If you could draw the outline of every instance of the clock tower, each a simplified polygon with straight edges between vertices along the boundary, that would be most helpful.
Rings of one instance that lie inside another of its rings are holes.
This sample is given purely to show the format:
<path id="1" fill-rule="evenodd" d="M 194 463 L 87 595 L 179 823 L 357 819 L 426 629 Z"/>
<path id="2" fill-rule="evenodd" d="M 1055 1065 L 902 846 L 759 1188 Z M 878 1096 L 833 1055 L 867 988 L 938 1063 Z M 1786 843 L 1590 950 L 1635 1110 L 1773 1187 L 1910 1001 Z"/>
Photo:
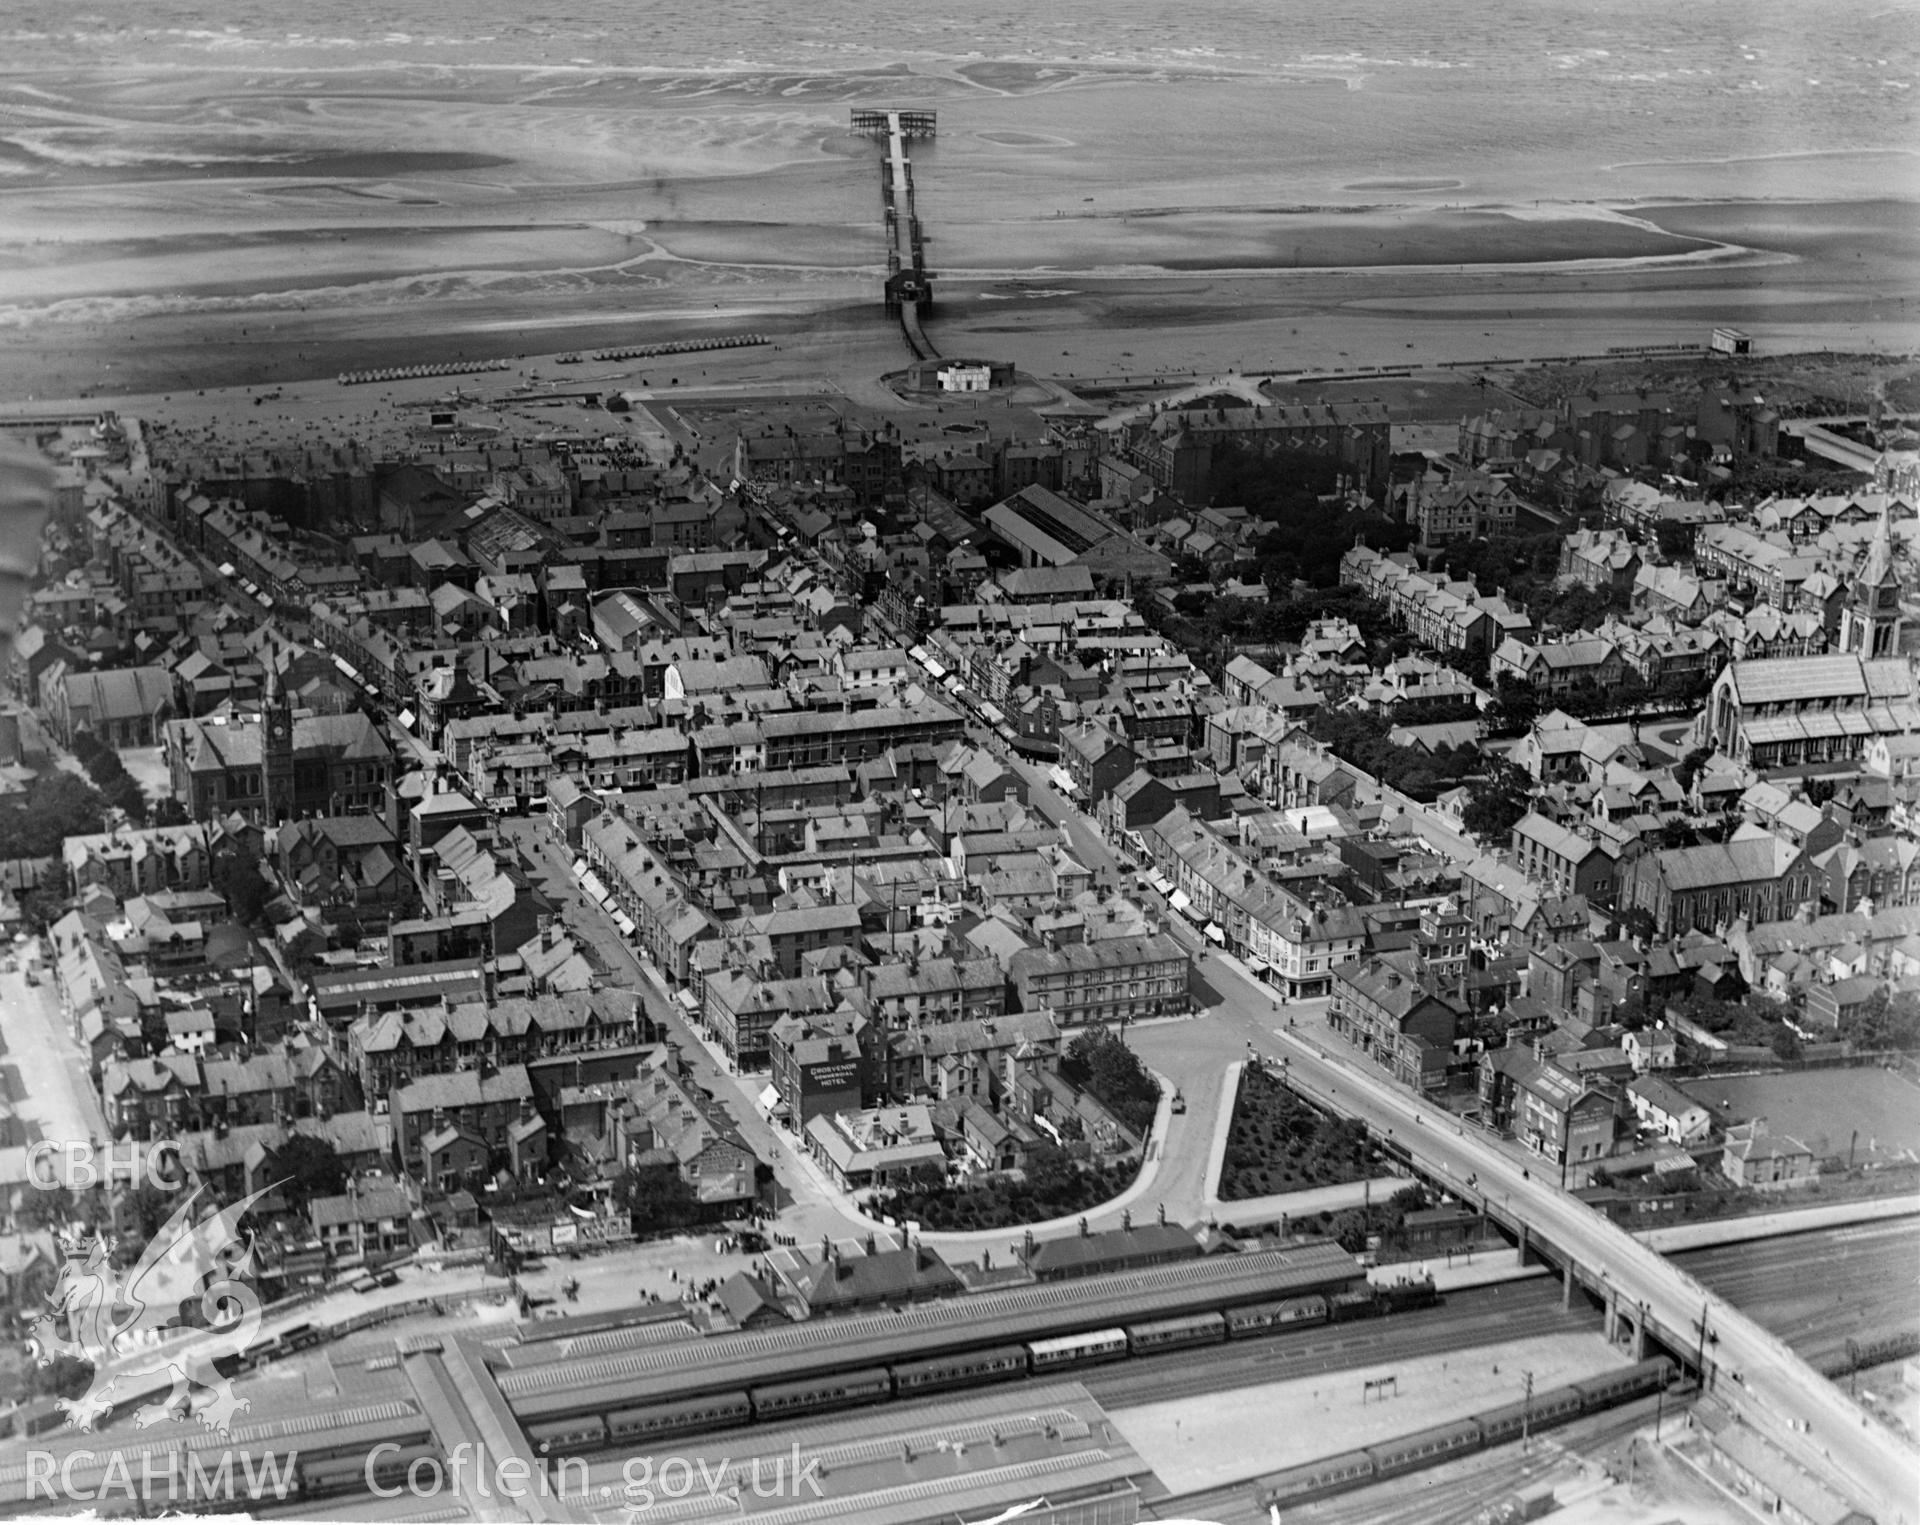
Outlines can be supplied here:
<path id="1" fill-rule="evenodd" d="M 1881 518 L 1859 574 L 1852 581 L 1847 606 L 1843 610 L 1838 650 L 1866 659 L 1899 655 L 1903 612 L 1901 604 L 1901 575 L 1895 563 L 1889 497 L 1882 509 Z"/>
<path id="2" fill-rule="evenodd" d="M 277 676 L 270 671 L 263 703 L 261 756 L 263 824 L 270 828 L 292 817 L 294 798 L 293 718 L 289 698 L 280 687 Z"/>

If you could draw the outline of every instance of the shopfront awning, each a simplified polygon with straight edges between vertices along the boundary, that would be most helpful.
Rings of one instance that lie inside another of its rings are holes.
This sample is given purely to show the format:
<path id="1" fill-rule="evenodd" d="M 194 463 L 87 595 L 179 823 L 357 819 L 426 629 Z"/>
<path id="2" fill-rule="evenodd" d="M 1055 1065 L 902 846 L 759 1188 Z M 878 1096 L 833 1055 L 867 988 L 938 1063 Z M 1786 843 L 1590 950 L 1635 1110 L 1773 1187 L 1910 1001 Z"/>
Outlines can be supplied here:
<path id="1" fill-rule="evenodd" d="M 1163 873 L 1156 870 L 1149 875 L 1149 882 L 1158 893 L 1170 897 L 1177 893 L 1183 893 L 1175 890 L 1173 882 Z"/>
<path id="2" fill-rule="evenodd" d="M 1191 899 L 1184 890 L 1174 889 L 1169 897 L 1169 902 L 1174 910 L 1184 913 L 1190 912 L 1192 905 Z"/>
<path id="3" fill-rule="evenodd" d="M 1224 930 L 1216 923 L 1210 922 L 1205 925 L 1204 933 L 1208 940 L 1224 947 L 1226 940 Z"/>
<path id="4" fill-rule="evenodd" d="M 571 865 L 571 871 L 577 881 L 583 879 L 588 871 L 588 866 L 585 858 L 576 858 Z"/>
<path id="5" fill-rule="evenodd" d="M 605 884 L 590 870 L 582 878 L 582 886 L 591 897 L 598 903 L 604 904 L 610 896 Z"/>
<path id="6" fill-rule="evenodd" d="M 688 1013 L 697 1015 L 699 1011 L 699 1002 L 691 990 L 682 989 L 676 993 L 675 999 Z"/>
<path id="7" fill-rule="evenodd" d="M 611 917 L 623 936 L 630 938 L 635 935 L 637 928 L 635 922 L 622 911 L 614 910 Z"/>
<path id="8" fill-rule="evenodd" d="M 1249 955 L 1245 960 L 1249 969 L 1256 974 L 1265 974 L 1271 967 L 1265 959 Z"/>

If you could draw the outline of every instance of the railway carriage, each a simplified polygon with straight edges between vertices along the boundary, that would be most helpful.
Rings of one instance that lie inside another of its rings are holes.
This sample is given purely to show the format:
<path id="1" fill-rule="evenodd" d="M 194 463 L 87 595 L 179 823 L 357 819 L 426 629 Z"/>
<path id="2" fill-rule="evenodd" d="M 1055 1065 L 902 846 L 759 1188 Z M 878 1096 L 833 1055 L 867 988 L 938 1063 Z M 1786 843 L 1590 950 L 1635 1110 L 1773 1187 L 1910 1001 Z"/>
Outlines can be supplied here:
<path id="1" fill-rule="evenodd" d="M 1367 1447 L 1367 1453 L 1374 1458 L 1376 1478 L 1384 1479 L 1443 1463 L 1451 1458 L 1483 1449 L 1484 1443 L 1479 1425 L 1473 1419 L 1463 1419 L 1423 1430 L 1395 1441 Z"/>
<path id="2" fill-rule="evenodd" d="M 794 1413 L 813 1412 L 851 1406 L 892 1397 L 892 1380 L 887 1367 L 875 1367 L 752 1388 L 748 1392 L 755 1418 L 766 1419 Z"/>
<path id="3" fill-rule="evenodd" d="M 1127 1333 L 1132 1352 L 1136 1355 L 1148 1354 L 1160 1351 L 1222 1342 L 1226 1337 L 1226 1321 L 1219 1312 L 1151 1321 L 1128 1326 Z"/>
<path id="4" fill-rule="evenodd" d="M 383 1449 L 376 1458 L 370 1452 L 310 1458 L 303 1456 L 298 1460 L 302 1496 L 309 1499 L 340 1494 L 366 1492 L 370 1485 L 384 1489 L 406 1486 L 410 1470 L 417 1461 L 430 1460 L 438 1466 L 444 1461 L 439 1447 L 431 1441 L 402 1446 L 397 1450 Z"/>
<path id="5" fill-rule="evenodd" d="M 608 1442 L 608 1426 L 598 1415 L 586 1414 L 566 1419 L 527 1426 L 527 1434 L 537 1454 L 544 1456 L 561 1456 L 599 1449 Z"/>
<path id="6" fill-rule="evenodd" d="M 1126 1357 L 1129 1349 L 1126 1332 L 1121 1327 L 1029 1342 L 1027 1348 L 1034 1373 L 1091 1364 Z"/>
<path id="7" fill-rule="evenodd" d="M 1374 1479 L 1376 1464 L 1373 1457 L 1366 1451 L 1354 1451 L 1289 1468 L 1265 1478 L 1256 1496 L 1261 1509 L 1281 1508 L 1362 1486 Z"/>
<path id="8" fill-rule="evenodd" d="M 896 1394 L 901 1398 L 957 1387 L 978 1385 L 1026 1376 L 1029 1368 L 1029 1355 L 1026 1346 L 1012 1345 L 898 1364 L 892 1367 Z"/>
<path id="9" fill-rule="evenodd" d="M 735 1392 L 643 1406 L 621 1408 L 607 1414 L 607 1437 L 609 1443 L 618 1444 L 744 1424 L 754 1417 L 754 1409 L 746 1392 Z"/>
<path id="10" fill-rule="evenodd" d="M 1315 1296 L 1303 1298 L 1285 1299 L 1228 1310 L 1225 1314 L 1227 1333 L 1234 1339 L 1256 1337 L 1326 1322 L 1329 1316 L 1326 1298 Z"/>
<path id="11" fill-rule="evenodd" d="M 1583 1412 L 1604 1408 L 1662 1389 L 1671 1383 L 1674 1369 L 1672 1362 L 1662 1357 L 1642 1361 L 1626 1368 L 1571 1384 L 1582 1398 Z"/>

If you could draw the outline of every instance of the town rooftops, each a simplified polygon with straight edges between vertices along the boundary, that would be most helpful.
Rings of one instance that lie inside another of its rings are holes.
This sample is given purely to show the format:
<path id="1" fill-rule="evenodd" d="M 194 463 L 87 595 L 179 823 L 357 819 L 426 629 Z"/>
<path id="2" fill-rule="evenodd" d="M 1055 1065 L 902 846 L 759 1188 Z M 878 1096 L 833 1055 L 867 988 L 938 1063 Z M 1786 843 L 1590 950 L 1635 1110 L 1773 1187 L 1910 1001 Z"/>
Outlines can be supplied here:
<path id="1" fill-rule="evenodd" d="M 960 1279 L 935 1251 L 923 1245 L 862 1255 L 845 1255 L 836 1251 L 787 1275 L 797 1293 L 812 1313 L 840 1306 L 902 1301 L 953 1294 L 965 1290 Z"/>
<path id="2" fill-rule="evenodd" d="M 1150 1224 L 1071 1236 L 1054 1237 L 1038 1242 L 1025 1257 L 1028 1268 L 1040 1277 L 1072 1276 L 1091 1268 L 1106 1268 L 1117 1263 L 1134 1264 L 1199 1257 L 1202 1247 L 1189 1230 L 1176 1224 Z"/>
<path id="3" fill-rule="evenodd" d="M 1009 974 L 1016 977 L 1030 970 L 1037 972 L 1061 971 L 1087 972 L 1130 967 L 1146 962 L 1184 960 L 1186 952 L 1175 939 L 1163 932 L 1134 937 L 1100 939 L 1089 943 L 1068 944 L 1055 949 L 1022 949 L 1008 960 Z"/>
<path id="4" fill-rule="evenodd" d="M 1742 828 L 1726 844 L 1705 844 L 1695 847 L 1662 850 L 1655 855 L 1661 875 L 1672 890 L 1695 890 L 1718 886 L 1777 880 L 1799 858 L 1801 850 L 1788 842 L 1758 828 Z"/>
<path id="5" fill-rule="evenodd" d="M 398 1186 L 377 1186 L 344 1194 L 314 1199 L 310 1205 L 310 1216 L 316 1228 L 373 1222 L 383 1219 L 408 1220 L 413 1207 L 405 1189 Z"/>

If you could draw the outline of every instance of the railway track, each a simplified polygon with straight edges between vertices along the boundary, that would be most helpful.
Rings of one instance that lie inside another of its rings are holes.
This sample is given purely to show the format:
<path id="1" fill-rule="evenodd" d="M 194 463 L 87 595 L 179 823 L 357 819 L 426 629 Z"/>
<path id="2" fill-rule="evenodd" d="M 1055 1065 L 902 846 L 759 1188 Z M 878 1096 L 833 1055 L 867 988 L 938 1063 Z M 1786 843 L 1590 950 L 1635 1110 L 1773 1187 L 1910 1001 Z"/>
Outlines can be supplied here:
<path id="1" fill-rule="evenodd" d="M 1467 1525 L 1490 1503 L 1508 1493 L 1548 1479 L 1577 1465 L 1579 1455 L 1622 1441 L 1652 1421 L 1660 1405 L 1651 1397 L 1580 1419 L 1534 1439 L 1530 1451 L 1512 1443 L 1440 1466 L 1429 1473 L 1403 1476 L 1338 1497 L 1290 1506 L 1284 1513 L 1290 1525 Z M 1199 1518 L 1227 1525 L 1268 1525 L 1269 1514 L 1256 1503 L 1252 1482 L 1149 1501 L 1143 1508 L 1148 1519 Z M 1677 1419 L 1690 1399 L 1668 1394 L 1663 1408 L 1668 1419 Z"/>
<path id="2" fill-rule="evenodd" d="M 1495 1305 L 1463 1316 L 1457 1303 L 1365 1324 L 1317 1327 L 1315 1331 L 1241 1347 L 1219 1346 L 1153 1358 L 1144 1366 L 1112 1367 L 1091 1370 L 1080 1379 L 1102 1406 L 1117 1409 L 1357 1367 L 1388 1359 L 1405 1359 L 1464 1350 L 1491 1343 L 1558 1332 L 1583 1333 L 1599 1329 L 1599 1315 L 1580 1308 L 1561 1311 L 1557 1292 L 1528 1306 Z"/>

